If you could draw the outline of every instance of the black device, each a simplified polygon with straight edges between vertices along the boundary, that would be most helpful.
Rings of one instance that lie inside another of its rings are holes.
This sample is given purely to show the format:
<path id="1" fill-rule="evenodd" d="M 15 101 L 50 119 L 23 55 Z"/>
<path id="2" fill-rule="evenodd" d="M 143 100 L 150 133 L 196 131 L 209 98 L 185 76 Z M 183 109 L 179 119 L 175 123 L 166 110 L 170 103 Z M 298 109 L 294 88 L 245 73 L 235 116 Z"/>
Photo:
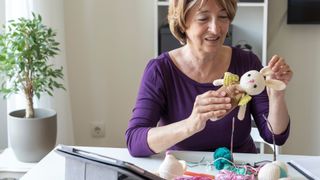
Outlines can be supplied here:
<path id="1" fill-rule="evenodd" d="M 320 24 L 320 0 L 288 0 L 288 8 L 287 23 L 290 24 Z"/>
<path id="2" fill-rule="evenodd" d="M 59 147 L 55 150 L 55 151 L 64 156 L 73 159 L 81 161 L 100 165 L 104 167 L 107 167 L 110 171 L 115 172 L 119 175 L 118 176 L 117 180 L 164 180 L 164 179 L 141 168 L 131 163 L 102 155 L 92 152 L 90 152 L 68 146 L 63 145 Z M 108 176 L 104 178 L 108 179 Z"/>
<path id="3" fill-rule="evenodd" d="M 158 32 L 159 38 L 158 36 L 159 41 L 158 46 L 158 54 L 175 49 L 182 46 L 178 40 L 173 36 L 169 28 L 169 25 L 167 24 L 162 26 L 159 29 L 159 34 Z M 232 46 L 232 25 L 230 25 L 228 34 L 224 42 L 225 45 Z"/>

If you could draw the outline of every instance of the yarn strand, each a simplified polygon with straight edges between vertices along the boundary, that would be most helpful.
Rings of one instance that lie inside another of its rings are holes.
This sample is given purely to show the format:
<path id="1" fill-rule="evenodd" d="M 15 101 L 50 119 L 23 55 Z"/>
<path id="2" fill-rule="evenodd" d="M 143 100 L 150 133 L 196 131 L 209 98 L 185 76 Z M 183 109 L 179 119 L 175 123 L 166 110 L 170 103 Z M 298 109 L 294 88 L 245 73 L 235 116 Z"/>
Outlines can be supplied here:
<path id="1" fill-rule="evenodd" d="M 202 165 L 203 161 L 204 163 L 205 157 L 201 157 L 203 158 L 199 161 L 197 162 L 187 162 L 187 166 L 190 167 L 194 167 Z"/>
<path id="2" fill-rule="evenodd" d="M 235 119 L 233 116 L 232 122 L 232 126 L 231 139 L 231 143 L 230 148 L 231 154 L 232 156 L 231 156 L 233 160 L 233 138 L 234 134 L 235 123 Z"/>
<path id="3" fill-rule="evenodd" d="M 257 172 L 259 171 L 257 170 L 261 168 L 260 167 L 257 169 L 249 165 L 238 165 L 228 159 L 227 159 L 223 157 L 220 157 L 216 159 L 211 163 L 214 164 L 214 162 L 215 162 L 219 160 L 224 160 L 231 164 L 234 168 L 238 169 L 243 168 L 245 169 L 245 174 L 246 174 L 248 170 L 252 170 L 250 172 L 258 173 Z"/>
<path id="4" fill-rule="evenodd" d="M 276 161 L 276 150 L 275 139 L 275 135 L 272 127 L 271 124 L 264 114 L 262 115 L 263 117 L 266 121 L 270 127 L 271 133 L 272 133 L 273 147 L 273 161 Z"/>

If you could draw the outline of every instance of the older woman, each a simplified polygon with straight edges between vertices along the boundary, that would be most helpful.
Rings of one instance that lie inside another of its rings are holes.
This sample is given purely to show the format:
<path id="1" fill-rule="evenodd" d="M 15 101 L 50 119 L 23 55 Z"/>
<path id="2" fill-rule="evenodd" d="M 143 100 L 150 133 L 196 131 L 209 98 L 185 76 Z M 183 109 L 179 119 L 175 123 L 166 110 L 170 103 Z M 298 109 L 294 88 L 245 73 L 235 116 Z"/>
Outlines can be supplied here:
<path id="1" fill-rule="evenodd" d="M 230 99 L 225 92 L 216 92 L 218 88 L 211 83 L 215 80 L 222 78 L 227 71 L 240 76 L 251 69 L 259 70 L 263 67 L 257 56 L 252 53 L 236 48 L 223 45 L 229 26 L 235 15 L 237 7 L 237 0 L 170 0 L 168 19 L 172 33 L 183 45 L 182 47 L 162 54 L 148 63 L 143 76 L 135 107 L 126 132 L 127 147 L 132 156 L 149 156 L 169 149 L 182 150 L 195 150 L 212 151 L 220 147 L 230 147 L 231 130 L 233 117 L 237 117 L 238 107 L 229 113 L 226 112 L 231 108 Z M 263 116 L 268 117 L 275 134 L 276 144 L 281 145 L 285 142 L 289 134 L 289 117 L 285 100 L 285 91 L 276 91 L 269 89 L 261 94 L 256 96 L 249 102 L 244 120 L 235 122 L 235 127 L 233 145 L 233 150 L 237 152 L 256 153 L 256 148 L 250 135 L 252 115 L 263 138 L 268 142 L 272 143 L 272 134 Z M 273 78 L 280 80 L 288 84 L 292 77 L 292 71 L 283 58 L 274 55 L 268 64 L 274 72 Z M 212 122 L 217 117 L 224 117 Z"/>

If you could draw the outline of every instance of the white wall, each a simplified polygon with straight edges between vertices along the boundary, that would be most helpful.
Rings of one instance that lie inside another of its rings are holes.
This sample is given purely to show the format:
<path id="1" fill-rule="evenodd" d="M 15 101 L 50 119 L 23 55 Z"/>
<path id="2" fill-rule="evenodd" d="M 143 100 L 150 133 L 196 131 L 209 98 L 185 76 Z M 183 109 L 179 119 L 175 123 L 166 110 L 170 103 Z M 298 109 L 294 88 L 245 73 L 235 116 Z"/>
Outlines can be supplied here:
<path id="1" fill-rule="evenodd" d="M 270 0 L 269 12 L 268 45 L 269 45 L 268 54 L 269 58 L 274 54 L 278 54 L 286 58 L 294 71 L 294 77 L 287 90 L 287 100 L 291 118 L 291 132 L 290 137 L 283 149 L 285 153 L 296 154 L 320 155 L 320 130 L 319 132 L 320 124 L 319 116 L 320 118 L 320 79 L 320 25 L 287 25 L 286 21 L 287 15 L 287 0 Z"/>
<path id="2" fill-rule="evenodd" d="M 125 147 L 124 133 L 134 104 L 141 75 L 147 62 L 154 55 L 153 40 L 153 1 L 149 0 L 127 1 L 103 0 L 65 0 L 65 7 L 66 42 L 68 69 L 71 97 L 71 104 L 74 124 L 75 138 L 76 145 L 106 146 Z M 106 138 L 93 138 L 90 134 L 90 121 L 102 121 L 106 123 Z"/>
<path id="3" fill-rule="evenodd" d="M 60 89 L 54 91 L 54 98 L 47 95 L 42 95 L 40 100 L 34 100 L 35 107 L 39 107 L 50 108 L 54 109 L 57 113 L 57 139 L 56 143 L 61 144 L 74 145 L 74 138 L 72 116 L 70 101 L 70 95 L 71 91 L 69 89 L 68 75 L 67 73 L 68 69 L 66 57 L 66 52 L 67 50 L 65 40 L 66 42 L 65 35 L 66 37 L 65 28 L 65 23 L 64 4 L 64 0 L 45 1 L 43 0 L 33 0 L 33 5 L 32 10 L 36 13 L 42 14 L 43 22 L 44 24 L 52 28 L 57 34 L 56 40 L 60 43 L 59 47 L 60 51 L 58 55 L 54 57 L 54 64 L 58 67 L 62 66 L 64 68 L 63 72 L 64 76 L 64 81 L 59 81 L 65 85 L 66 91 Z"/>

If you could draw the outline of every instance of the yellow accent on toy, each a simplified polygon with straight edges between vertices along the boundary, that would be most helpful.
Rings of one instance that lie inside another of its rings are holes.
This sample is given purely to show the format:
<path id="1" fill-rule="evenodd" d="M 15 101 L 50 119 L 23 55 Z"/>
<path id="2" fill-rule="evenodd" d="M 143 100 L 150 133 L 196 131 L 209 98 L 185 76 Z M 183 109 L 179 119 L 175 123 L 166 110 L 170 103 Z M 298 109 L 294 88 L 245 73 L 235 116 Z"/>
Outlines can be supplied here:
<path id="1" fill-rule="evenodd" d="M 224 76 L 224 80 L 223 85 L 226 86 L 232 85 L 234 84 L 238 84 L 239 82 L 239 76 L 235 74 L 233 74 L 229 72 L 225 72 Z"/>
<path id="2" fill-rule="evenodd" d="M 247 104 L 252 98 L 250 95 L 246 94 L 242 96 L 238 104 L 240 106 Z"/>

